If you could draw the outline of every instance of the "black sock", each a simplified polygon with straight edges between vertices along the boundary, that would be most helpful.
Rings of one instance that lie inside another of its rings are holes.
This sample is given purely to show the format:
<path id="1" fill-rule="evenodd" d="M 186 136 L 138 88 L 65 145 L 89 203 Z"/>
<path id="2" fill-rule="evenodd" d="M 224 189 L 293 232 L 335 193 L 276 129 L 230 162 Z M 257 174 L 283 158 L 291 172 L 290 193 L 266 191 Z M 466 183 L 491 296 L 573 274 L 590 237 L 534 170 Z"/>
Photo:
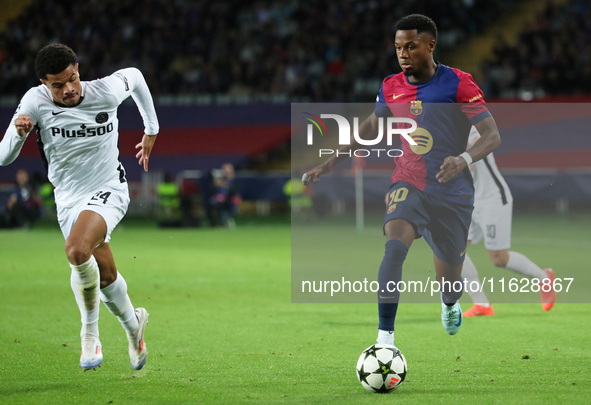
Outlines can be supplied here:
<path id="1" fill-rule="evenodd" d="M 455 283 L 446 281 L 441 288 L 441 299 L 444 304 L 449 307 L 453 306 L 459 300 L 463 293 L 463 286 L 464 278 L 460 276 L 461 287 L 458 292 L 458 282 Z"/>
<path id="2" fill-rule="evenodd" d="M 388 292 L 388 285 L 390 290 L 400 282 L 402 277 L 402 265 L 408 252 L 408 247 L 400 240 L 389 240 L 385 245 L 385 254 L 379 269 L 378 278 L 379 287 L 378 296 L 379 324 L 379 329 L 389 331 L 393 331 L 400 293 L 397 290 L 392 292 Z"/>

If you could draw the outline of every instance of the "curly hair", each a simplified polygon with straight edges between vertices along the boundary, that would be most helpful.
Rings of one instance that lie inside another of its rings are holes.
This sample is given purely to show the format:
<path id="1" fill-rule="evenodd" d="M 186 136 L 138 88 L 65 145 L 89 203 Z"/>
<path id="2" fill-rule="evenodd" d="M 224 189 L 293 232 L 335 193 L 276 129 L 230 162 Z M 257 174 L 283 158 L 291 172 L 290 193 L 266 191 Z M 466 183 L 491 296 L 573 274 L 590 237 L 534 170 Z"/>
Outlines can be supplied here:
<path id="1" fill-rule="evenodd" d="M 42 48 L 38 53 L 35 60 L 35 70 L 39 79 L 47 80 L 47 75 L 49 74 L 54 75 L 63 72 L 68 66 L 73 65 L 75 66 L 77 62 L 77 56 L 71 48 L 62 44 L 51 44 Z"/>
<path id="2" fill-rule="evenodd" d="M 430 18 L 424 15 L 420 14 L 412 14 L 402 18 L 402 19 L 398 21 L 395 27 L 395 31 L 402 30 L 417 30 L 417 34 L 426 33 L 431 34 L 437 41 L 437 27 L 434 21 Z"/>

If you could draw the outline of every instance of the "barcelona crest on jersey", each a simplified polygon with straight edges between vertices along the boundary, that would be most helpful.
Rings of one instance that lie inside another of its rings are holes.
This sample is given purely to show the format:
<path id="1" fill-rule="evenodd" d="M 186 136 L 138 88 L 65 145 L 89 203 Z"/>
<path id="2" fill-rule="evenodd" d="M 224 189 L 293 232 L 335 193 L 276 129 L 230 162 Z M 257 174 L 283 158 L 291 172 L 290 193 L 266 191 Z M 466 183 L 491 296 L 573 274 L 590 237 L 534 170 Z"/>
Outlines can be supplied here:
<path id="1" fill-rule="evenodd" d="M 412 100 L 411 103 L 410 108 L 410 112 L 414 115 L 420 115 L 423 111 L 422 105 L 422 101 L 418 100 Z"/>

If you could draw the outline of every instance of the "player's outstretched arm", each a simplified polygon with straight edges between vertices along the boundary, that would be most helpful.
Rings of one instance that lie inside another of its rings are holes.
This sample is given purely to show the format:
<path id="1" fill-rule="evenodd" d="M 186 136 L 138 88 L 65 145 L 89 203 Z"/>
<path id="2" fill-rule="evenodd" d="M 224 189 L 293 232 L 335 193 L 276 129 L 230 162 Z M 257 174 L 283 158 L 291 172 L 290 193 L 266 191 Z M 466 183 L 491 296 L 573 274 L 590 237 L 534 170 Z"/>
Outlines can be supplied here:
<path id="1" fill-rule="evenodd" d="M 118 71 L 118 72 L 129 78 L 129 84 L 131 91 L 131 95 L 137 106 L 143 121 L 145 129 L 144 132 L 149 135 L 154 135 L 159 133 L 159 125 L 152 97 L 150 91 L 143 75 L 137 68 L 128 68 Z"/>
<path id="2" fill-rule="evenodd" d="M 448 156 L 440 167 L 440 172 L 435 176 L 441 184 L 450 180 L 463 170 L 466 166 L 483 158 L 498 148 L 501 142 L 499 132 L 493 117 L 490 116 L 478 122 L 475 126 L 481 136 L 469 150 L 460 156 Z"/>
<path id="3" fill-rule="evenodd" d="M 143 165 L 144 171 L 148 172 L 148 162 L 159 131 L 159 125 L 152 97 L 147 84 L 142 73 L 136 68 L 127 68 L 116 71 L 110 78 L 115 85 L 112 86 L 114 92 L 121 102 L 130 95 L 136 103 L 144 124 L 144 134 L 141 142 L 134 147 L 139 150 L 136 154 L 139 165 Z"/>
<path id="4" fill-rule="evenodd" d="M 480 137 L 469 150 L 469 154 L 472 156 L 473 162 L 475 162 L 485 157 L 499 147 L 501 142 L 500 135 L 494 118 L 491 116 L 479 121 L 475 126 L 479 133 Z"/>
<path id="5" fill-rule="evenodd" d="M 33 122 L 31 120 L 30 116 L 22 114 L 14 120 L 14 126 L 11 124 L 0 144 L 0 166 L 4 166 L 13 162 L 19 154 L 22 147 L 27 136 L 32 130 L 34 126 Z"/>
<path id="6" fill-rule="evenodd" d="M 135 148 L 139 150 L 135 157 L 139 159 L 138 164 L 143 166 L 145 172 L 149 171 L 148 170 L 148 164 L 150 155 L 156 140 L 157 135 L 150 135 L 144 134 L 141 142 L 137 144 Z"/>
<path id="7" fill-rule="evenodd" d="M 308 171 L 303 175 L 302 180 L 303 184 L 307 186 L 311 184 L 319 181 L 321 175 L 329 173 L 333 167 L 349 156 L 348 152 L 356 143 L 351 135 L 350 140 L 350 145 L 343 145 L 338 149 L 338 153 L 334 154 L 323 163 Z M 373 113 L 365 119 L 359 126 L 359 134 L 361 138 L 365 138 L 367 139 L 372 136 L 375 137 L 378 129 L 378 117 Z"/>

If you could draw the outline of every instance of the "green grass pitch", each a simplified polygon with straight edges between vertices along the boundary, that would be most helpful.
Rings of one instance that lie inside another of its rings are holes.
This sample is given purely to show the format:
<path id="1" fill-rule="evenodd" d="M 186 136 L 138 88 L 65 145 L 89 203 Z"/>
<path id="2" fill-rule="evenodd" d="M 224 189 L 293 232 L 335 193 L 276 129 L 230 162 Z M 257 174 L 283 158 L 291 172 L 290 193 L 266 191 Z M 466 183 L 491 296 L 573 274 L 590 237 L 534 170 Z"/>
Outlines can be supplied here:
<path id="1" fill-rule="evenodd" d="M 39 227 L 29 231 L 0 231 L 0 404 L 125 404 L 272 403 L 339 404 L 360 403 L 444 404 L 465 403 L 591 403 L 590 349 L 591 304 L 559 302 L 547 313 L 538 304 L 495 303 L 496 317 L 465 319 L 458 335 L 446 336 L 440 323 L 440 309 L 437 303 L 401 304 L 397 321 L 396 344 L 407 358 L 409 369 L 406 382 L 394 393 L 382 395 L 365 392 L 355 377 L 355 364 L 360 352 L 376 340 L 377 310 L 375 304 L 292 304 L 290 297 L 290 225 L 286 222 L 273 224 L 239 223 L 238 230 L 202 229 L 158 229 L 153 225 L 126 221 L 113 233 L 112 246 L 120 272 L 126 277 L 133 305 L 146 307 L 151 314 L 145 337 L 149 353 L 145 368 L 135 372 L 129 364 L 125 334 L 118 321 L 102 305 L 100 327 L 105 362 L 98 370 L 83 372 L 78 364 L 80 348 L 78 311 L 69 284 L 69 269 L 63 250 L 63 240 L 57 226 Z M 513 249 L 552 264 L 559 275 L 561 268 L 582 266 L 591 247 L 591 216 L 562 217 L 515 216 Z M 471 257 L 482 272 L 506 271 L 492 269 L 482 246 L 470 248 Z M 415 243 L 405 265 L 410 267 L 429 253 L 425 243 Z M 574 247 L 577 254 L 560 254 L 561 249 Z M 464 310 L 470 306 L 467 296 L 462 298 Z M 378 250 L 384 242 L 377 238 Z"/>

